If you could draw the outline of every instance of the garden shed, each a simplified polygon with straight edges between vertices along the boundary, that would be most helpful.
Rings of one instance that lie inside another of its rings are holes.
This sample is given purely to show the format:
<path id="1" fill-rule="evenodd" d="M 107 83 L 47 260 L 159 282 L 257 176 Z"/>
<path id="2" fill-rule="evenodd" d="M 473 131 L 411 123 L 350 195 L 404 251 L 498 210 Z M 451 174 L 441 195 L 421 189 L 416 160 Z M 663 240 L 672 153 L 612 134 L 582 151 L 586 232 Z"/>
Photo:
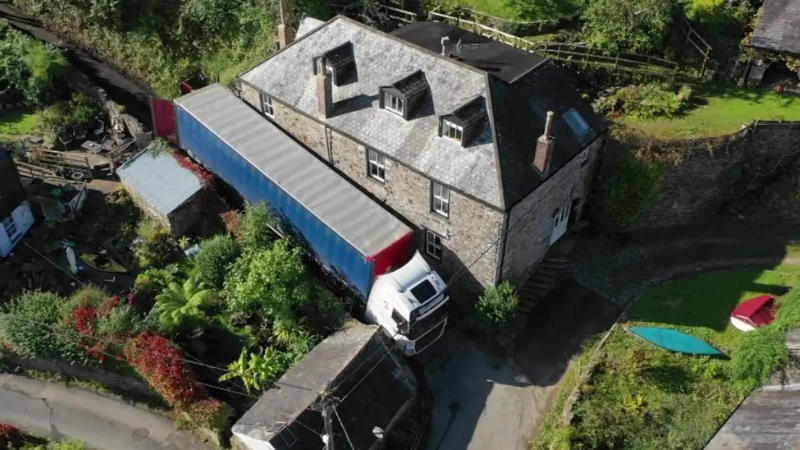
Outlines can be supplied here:
<path id="1" fill-rule="evenodd" d="M 151 145 L 123 165 L 117 172 L 122 184 L 139 208 L 158 221 L 175 236 L 182 236 L 195 225 L 202 217 L 203 196 L 204 188 L 198 175 L 181 165 L 170 152 L 153 153 Z"/>
<path id="2" fill-rule="evenodd" d="M 241 449 L 261 450 L 316 449 L 324 446 L 321 436 L 325 427 L 321 406 L 326 400 L 319 394 L 329 389 L 334 400 L 335 417 L 332 421 L 333 438 L 337 448 L 357 448 L 364 450 L 380 448 L 384 437 L 401 417 L 413 404 L 416 398 L 416 379 L 404 362 L 393 350 L 393 343 L 380 327 L 354 324 L 324 340 L 294 366 L 241 417 L 231 430 Z"/>
<path id="3" fill-rule="evenodd" d="M 18 172 L 10 151 L 0 146 L 0 257 L 8 256 L 24 235 L 32 226 L 34 222 L 34 218 L 28 202 L 26 193 L 21 183 Z"/>

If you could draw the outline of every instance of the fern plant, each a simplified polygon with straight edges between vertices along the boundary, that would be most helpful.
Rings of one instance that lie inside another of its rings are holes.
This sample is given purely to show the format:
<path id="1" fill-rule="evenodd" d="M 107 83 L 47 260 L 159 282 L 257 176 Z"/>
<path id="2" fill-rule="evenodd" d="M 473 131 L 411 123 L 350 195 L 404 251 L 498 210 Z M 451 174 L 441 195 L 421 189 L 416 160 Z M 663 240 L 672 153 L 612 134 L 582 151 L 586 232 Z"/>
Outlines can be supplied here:
<path id="1" fill-rule="evenodd" d="M 215 293 L 212 289 L 207 289 L 204 284 L 190 278 L 182 285 L 172 281 L 165 290 L 156 297 L 156 307 L 159 319 L 159 327 L 163 332 L 172 333 L 178 330 L 185 322 L 190 321 L 196 323 L 206 318 L 205 310 L 213 303 Z"/>

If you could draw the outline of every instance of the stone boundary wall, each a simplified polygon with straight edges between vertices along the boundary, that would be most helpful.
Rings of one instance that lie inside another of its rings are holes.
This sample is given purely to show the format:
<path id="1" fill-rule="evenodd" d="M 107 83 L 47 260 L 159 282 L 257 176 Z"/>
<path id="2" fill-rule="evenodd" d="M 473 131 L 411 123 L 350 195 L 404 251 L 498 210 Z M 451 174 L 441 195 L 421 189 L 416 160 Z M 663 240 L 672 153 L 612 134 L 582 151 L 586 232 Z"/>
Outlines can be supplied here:
<path id="1" fill-rule="evenodd" d="M 60 373 L 77 379 L 96 382 L 113 389 L 121 391 L 139 394 L 156 399 L 162 400 L 161 396 L 154 392 L 145 381 L 117 374 L 103 369 L 83 367 L 72 365 L 59 361 L 40 358 L 29 359 L 20 357 L 12 352 L 0 351 L 0 356 L 25 369 Z"/>
<path id="2" fill-rule="evenodd" d="M 629 143 L 639 148 L 644 148 L 657 160 L 667 162 L 662 187 L 649 209 L 640 219 L 635 229 L 653 228 L 698 223 L 721 212 L 727 205 L 746 195 L 757 192 L 787 169 L 800 161 L 800 122 L 755 121 L 735 133 L 720 137 L 670 141 L 659 141 L 633 137 Z"/>

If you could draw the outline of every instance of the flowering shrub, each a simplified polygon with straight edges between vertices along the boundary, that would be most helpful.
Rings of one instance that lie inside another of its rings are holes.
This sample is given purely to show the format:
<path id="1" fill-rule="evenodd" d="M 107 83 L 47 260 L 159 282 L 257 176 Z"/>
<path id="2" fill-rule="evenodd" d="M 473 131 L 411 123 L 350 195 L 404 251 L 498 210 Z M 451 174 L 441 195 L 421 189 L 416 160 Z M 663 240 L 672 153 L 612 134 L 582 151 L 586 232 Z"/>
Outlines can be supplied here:
<path id="1" fill-rule="evenodd" d="M 209 172 L 202 167 L 185 156 L 176 152 L 173 156 L 180 166 L 194 173 L 198 178 L 203 186 L 209 187 L 214 182 L 214 175 Z"/>
<path id="2" fill-rule="evenodd" d="M 227 426 L 229 420 L 233 413 L 232 409 L 229 405 L 214 398 L 208 398 L 194 403 L 188 406 L 183 412 L 187 418 L 191 421 L 191 425 L 217 431 L 223 431 Z"/>
<path id="3" fill-rule="evenodd" d="M 125 349 L 125 355 L 128 361 L 171 406 L 182 409 L 194 401 L 206 397 L 205 392 L 194 383 L 194 374 L 188 365 L 181 361 L 179 351 L 165 338 L 151 333 L 145 332 L 130 340 Z"/>
<path id="4" fill-rule="evenodd" d="M 242 237 L 242 226 L 243 226 L 240 213 L 234 210 L 230 210 L 219 214 L 225 226 L 227 233 L 233 237 L 238 240 Z"/>
<path id="5" fill-rule="evenodd" d="M 22 436 L 18 428 L 12 425 L 5 423 L 0 423 L 0 449 L 14 448 L 18 448 L 21 444 Z"/>

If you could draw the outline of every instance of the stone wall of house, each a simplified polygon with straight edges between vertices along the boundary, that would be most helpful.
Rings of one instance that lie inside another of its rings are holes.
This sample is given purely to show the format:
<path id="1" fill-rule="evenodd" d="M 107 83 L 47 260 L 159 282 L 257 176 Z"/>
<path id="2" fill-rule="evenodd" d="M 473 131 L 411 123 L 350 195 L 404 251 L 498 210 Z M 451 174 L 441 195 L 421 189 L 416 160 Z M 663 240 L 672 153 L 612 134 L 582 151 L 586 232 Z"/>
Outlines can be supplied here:
<path id="1" fill-rule="evenodd" d="M 296 112 L 275 100 L 273 100 L 274 122 L 325 160 L 329 160 L 329 155 L 326 140 L 326 129 L 325 125 Z M 261 112 L 261 105 L 260 94 L 258 90 L 242 82 L 241 89 L 241 98 L 252 107 Z"/>
<path id="2" fill-rule="evenodd" d="M 592 175 L 600 152 L 605 142 L 605 138 L 598 138 L 586 149 L 549 178 L 542 185 L 512 208 L 509 216 L 502 270 L 502 279 L 508 279 L 518 287 L 522 285 L 535 267 L 544 257 L 550 246 L 550 240 L 555 222 L 555 210 L 576 206 L 570 213 L 576 220 L 582 212 L 588 196 Z"/>
<path id="3" fill-rule="evenodd" d="M 417 247 L 429 261 L 447 279 L 465 266 L 470 264 L 501 236 L 504 214 L 458 192 L 450 191 L 450 217 L 444 217 L 431 210 L 431 179 L 387 157 L 385 161 L 385 183 L 368 176 L 367 149 L 337 132 L 331 131 L 331 144 L 332 165 L 394 212 L 400 215 L 417 227 L 416 242 Z M 454 293 L 472 294 L 480 291 L 480 287 L 495 284 L 499 256 L 497 250 L 490 250 L 454 286 Z M 443 252 L 441 261 L 436 261 L 425 254 L 425 230 L 430 230 L 443 238 Z"/>
<path id="4" fill-rule="evenodd" d="M 667 160 L 663 184 L 656 198 L 634 228 L 649 228 L 698 223 L 722 212 L 726 206 L 758 192 L 800 159 L 800 122 L 777 123 L 773 122 L 757 122 L 729 137 L 715 142 L 710 140 L 696 143 L 682 147 L 654 144 L 650 151 Z"/>

